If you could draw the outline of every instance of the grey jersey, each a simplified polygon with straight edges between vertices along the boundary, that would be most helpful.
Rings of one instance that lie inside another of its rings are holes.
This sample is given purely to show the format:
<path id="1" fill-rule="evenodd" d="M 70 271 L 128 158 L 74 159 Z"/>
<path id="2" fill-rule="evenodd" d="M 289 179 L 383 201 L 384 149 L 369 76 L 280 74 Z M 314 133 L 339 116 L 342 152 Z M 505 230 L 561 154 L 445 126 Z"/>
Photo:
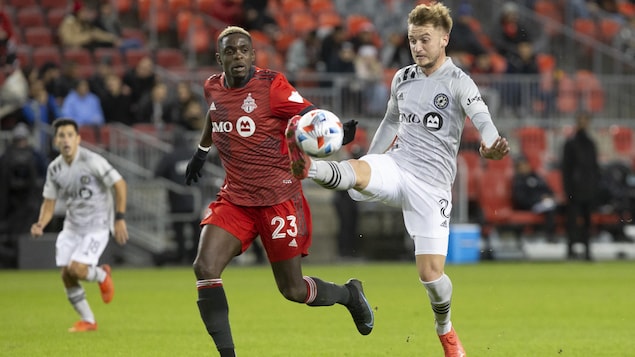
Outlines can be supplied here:
<path id="1" fill-rule="evenodd" d="M 119 181 L 122 177 L 116 169 L 103 157 L 80 146 L 75 158 L 69 166 L 61 155 L 54 159 L 48 167 L 46 180 L 43 191 L 43 198 L 57 200 L 63 200 L 66 206 L 66 215 L 63 228 L 80 233 L 85 233 L 89 231 L 100 229 L 111 229 L 113 221 L 114 209 L 113 194 L 111 188 L 115 182 Z"/>
<path id="2" fill-rule="evenodd" d="M 384 120 L 399 122 L 397 133 L 397 140 L 388 153 L 393 157 L 399 167 L 432 186 L 444 189 L 451 189 L 456 173 L 456 160 L 466 116 L 473 118 L 478 115 L 481 128 L 486 128 L 497 137 L 498 133 L 494 127 L 487 106 L 483 101 L 474 81 L 452 62 L 448 57 L 442 66 L 429 76 L 425 75 L 417 65 L 410 65 L 399 70 L 393 79 L 391 87 L 391 95 Z"/>

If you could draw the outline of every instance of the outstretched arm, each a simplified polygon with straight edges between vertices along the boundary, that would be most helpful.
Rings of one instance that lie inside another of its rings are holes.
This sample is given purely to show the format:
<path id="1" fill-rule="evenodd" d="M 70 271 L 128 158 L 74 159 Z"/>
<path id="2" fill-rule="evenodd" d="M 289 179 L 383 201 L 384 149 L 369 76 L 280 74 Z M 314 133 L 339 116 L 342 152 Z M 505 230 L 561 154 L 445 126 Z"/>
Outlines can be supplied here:
<path id="1" fill-rule="evenodd" d="M 127 202 L 127 185 L 125 180 L 121 179 L 113 185 L 115 193 L 115 225 L 114 229 L 115 239 L 118 244 L 122 245 L 126 243 L 129 238 L 125 219 L 125 215 Z"/>
<path id="2" fill-rule="evenodd" d="M 190 185 L 192 181 L 197 182 L 201 175 L 200 171 L 205 163 L 209 150 L 213 143 L 211 135 L 212 131 L 212 126 L 210 118 L 210 112 L 208 111 L 205 118 L 205 126 L 201 135 L 198 149 L 189 162 L 186 169 L 186 184 Z"/>

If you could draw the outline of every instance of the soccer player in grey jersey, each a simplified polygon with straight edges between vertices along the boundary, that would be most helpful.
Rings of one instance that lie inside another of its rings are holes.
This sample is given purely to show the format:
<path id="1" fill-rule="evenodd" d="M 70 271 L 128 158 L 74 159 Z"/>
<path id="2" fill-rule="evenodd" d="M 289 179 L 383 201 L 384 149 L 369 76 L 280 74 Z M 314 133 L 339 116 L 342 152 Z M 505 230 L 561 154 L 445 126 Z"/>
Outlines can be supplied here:
<path id="1" fill-rule="evenodd" d="M 499 160 L 509 153 L 508 141 L 500 136 L 491 119 L 489 111 L 472 79 L 454 64 L 445 52 L 452 26 L 449 10 L 444 4 L 437 3 L 432 5 L 419 5 L 410 12 L 407 20 L 409 45 L 415 64 L 400 69 L 392 80 L 390 97 L 385 115 L 372 141 L 368 154 L 359 159 L 339 162 L 312 160 L 299 149 L 292 138 L 297 126 L 297 120 L 291 120 L 287 128 L 287 136 L 292 172 L 298 178 L 310 178 L 326 188 L 347 191 L 357 201 L 379 201 L 402 208 L 406 228 L 414 243 L 417 268 L 420 280 L 427 291 L 436 322 L 436 330 L 447 357 L 465 356 L 465 352 L 450 320 L 450 308 L 453 284 L 443 270 L 448 248 L 450 212 L 452 208 L 451 188 L 455 178 L 458 149 L 466 116 L 470 117 L 481 134 L 480 155 L 487 159 Z"/>
<path id="2" fill-rule="evenodd" d="M 114 289 L 109 265 L 96 266 L 100 257 L 106 247 L 112 230 L 117 243 L 124 245 L 128 239 L 127 227 L 124 218 L 126 207 L 127 189 L 126 183 L 120 174 L 101 156 L 80 146 L 80 138 L 77 124 L 73 119 L 61 118 L 53 123 L 55 144 L 61 153 L 49 165 L 43 191 L 43 200 L 38 221 L 31 226 L 31 236 L 38 237 L 43 234 L 43 230 L 53 217 L 56 200 L 63 200 L 66 206 L 66 212 L 63 229 L 59 234 L 56 241 L 56 265 L 61 267 L 63 281 L 69 301 L 82 318 L 70 328 L 70 332 L 94 331 L 98 328 L 94 315 L 86 299 L 84 290 L 78 281 L 82 280 L 99 283 L 102 299 L 107 304 L 113 299 Z"/>

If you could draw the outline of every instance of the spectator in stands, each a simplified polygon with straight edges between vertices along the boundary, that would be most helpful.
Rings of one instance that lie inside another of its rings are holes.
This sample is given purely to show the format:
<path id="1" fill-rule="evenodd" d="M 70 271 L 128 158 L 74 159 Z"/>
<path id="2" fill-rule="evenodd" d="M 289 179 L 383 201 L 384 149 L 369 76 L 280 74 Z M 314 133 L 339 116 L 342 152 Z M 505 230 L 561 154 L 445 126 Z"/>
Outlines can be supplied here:
<path id="1" fill-rule="evenodd" d="M 32 126 L 36 126 L 39 123 L 51 124 L 55 119 L 60 117 L 61 115 L 60 107 L 58 106 L 54 96 L 47 92 L 43 80 L 37 79 L 29 84 L 29 98 L 22 108 L 23 116 L 27 123 Z"/>
<path id="2" fill-rule="evenodd" d="M 80 77 L 78 63 L 70 61 L 65 61 L 62 66 L 59 76 L 55 77 L 52 84 L 52 93 L 55 97 L 59 105 L 61 106 L 65 99 L 72 90 L 76 88 L 77 84 L 81 78 Z"/>
<path id="3" fill-rule="evenodd" d="M 28 98 L 28 82 L 23 72 L 20 68 L 15 55 L 9 55 L 0 59 L 0 69 L 5 78 L 4 82 L 0 84 L 0 128 L 5 129 L 12 129 L 21 119 L 22 107 L 26 102 Z"/>
<path id="4" fill-rule="evenodd" d="M 462 3 L 457 10 L 451 33 L 449 42 L 446 50 L 449 56 L 455 61 L 466 56 L 474 58 L 483 54 L 487 51 L 474 32 L 469 22 L 473 19 L 472 14 L 473 14 L 472 5 L 468 3 Z"/>
<path id="5" fill-rule="evenodd" d="M 1 2 L 0 3 L 0 61 L 6 62 L 5 58 L 8 56 L 15 55 L 16 53 L 16 42 L 14 37 L 14 33 L 13 26 L 11 22 L 10 18 Z"/>
<path id="6" fill-rule="evenodd" d="M 562 170 L 563 186 L 567 199 L 567 212 L 566 227 L 568 239 L 568 257 L 571 259 L 576 257 L 573 247 L 575 243 L 580 242 L 585 245 L 585 260 L 591 260 L 590 242 L 591 226 L 591 215 L 597 199 L 601 171 L 598 162 L 598 153 L 595 143 L 588 132 L 592 115 L 586 112 L 579 112 L 575 114 L 576 126 L 575 134 L 565 142 L 562 157 Z"/>
<path id="7" fill-rule="evenodd" d="M 12 131 L 12 141 L 0 159 L 0 211 L 0 237 L 5 238 L 0 241 L 0 267 L 9 268 L 17 268 L 18 243 L 19 235 L 29 233 L 30 229 L 28 222 L 35 220 L 38 215 L 39 207 L 39 197 L 46 172 L 46 159 L 42 154 L 33 148 L 30 142 L 30 132 L 26 124 L 18 123 Z"/>
<path id="8" fill-rule="evenodd" d="M 242 3 L 244 15 L 244 28 L 249 31 L 255 30 L 270 34 L 277 31 L 278 25 L 276 21 L 270 13 L 268 9 L 268 0 L 243 0 Z"/>
<path id="9" fill-rule="evenodd" d="M 170 122 L 171 118 L 168 110 L 168 88 L 165 82 L 157 82 L 152 89 L 150 95 L 145 96 L 140 100 L 135 122 L 138 123 L 153 123 L 158 128 L 162 127 L 166 123 Z"/>
<path id="10" fill-rule="evenodd" d="M 539 98 L 538 88 L 538 83 L 534 81 L 510 81 L 502 92 L 503 102 L 504 106 L 514 111 L 518 117 L 524 117 L 532 108 L 533 101 Z M 538 75 L 539 73 L 536 57 L 531 43 L 527 41 L 522 41 L 517 44 L 517 50 L 512 53 L 508 53 L 506 58 L 507 62 L 507 73 L 515 75 Z"/>
<path id="11" fill-rule="evenodd" d="M 505 57 L 509 57 L 512 54 L 517 54 L 517 45 L 521 42 L 529 42 L 533 44 L 536 51 L 540 51 L 544 45 L 545 38 L 537 25 L 533 26 L 520 19 L 519 6 L 513 2 L 509 1 L 503 4 L 498 24 L 492 35 L 492 39 L 498 52 Z"/>
<path id="12" fill-rule="evenodd" d="M 163 156 L 155 169 L 155 176 L 164 178 L 181 187 L 180 190 L 168 189 L 168 201 L 171 214 L 190 214 L 192 218 L 188 220 L 180 219 L 170 219 L 177 248 L 176 252 L 166 251 L 154 256 L 155 265 L 162 265 L 166 263 L 192 264 L 196 255 L 200 232 L 200 212 L 203 207 L 195 207 L 194 202 L 193 190 L 184 185 L 183 179 L 188 162 L 191 157 L 191 149 L 185 133 L 175 130 L 173 144 L 174 150 Z M 187 194 L 183 191 L 191 191 Z"/>
<path id="13" fill-rule="evenodd" d="M 194 94 L 190 85 L 188 82 L 183 81 L 176 84 L 176 98 L 168 103 L 166 110 L 169 116 L 169 121 L 178 125 L 187 130 L 201 130 L 203 126 L 201 126 L 204 115 L 198 117 L 193 117 L 194 113 L 199 113 L 199 108 L 203 102 L 202 98 Z M 200 113 L 204 113 L 203 108 L 200 108 Z"/>
<path id="14" fill-rule="evenodd" d="M 403 32 L 391 32 L 388 37 L 387 43 L 383 46 L 382 45 L 380 56 L 382 65 L 386 68 L 400 68 L 412 63 L 412 59 L 408 43 L 407 34 Z"/>
<path id="15" fill-rule="evenodd" d="M 105 123 L 104 116 L 99 98 L 95 94 L 90 92 L 88 82 L 87 80 L 82 79 L 77 82 L 75 89 L 70 92 L 64 100 L 61 111 L 62 111 L 62 116 L 74 119 L 80 127 L 88 125 L 96 126 L 100 126 Z"/>
<path id="16" fill-rule="evenodd" d="M 57 99 L 56 92 L 56 84 L 61 75 L 61 71 L 58 64 L 53 62 L 47 61 L 39 68 L 38 78 L 42 80 L 44 84 L 46 91 Z M 61 105 L 61 101 L 58 101 L 58 105 Z"/>
<path id="17" fill-rule="evenodd" d="M 626 56 L 632 60 L 635 60 L 635 16 L 632 16 L 624 26 L 620 30 L 614 39 L 613 46 L 616 48 Z"/>
<path id="18" fill-rule="evenodd" d="M 118 47 L 123 51 L 133 48 L 139 48 L 144 45 L 137 39 L 124 39 L 122 27 L 116 12 L 111 1 L 101 1 L 99 5 L 94 23 L 95 27 L 113 35 L 118 39 Z"/>
<path id="19" fill-rule="evenodd" d="M 315 72 L 318 68 L 320 61 L 321 42 L 317 35 L 317 31 L 313 30 L 304 33 L 293 41 L 289 47 L 286 54 L 286 68 L 292 84 L 293 84 L 297 77 L 301 77 L 303 73 L 310 72 L 308 73 Z"/>
<path id="20" fill-rule="evenodd" d="M 321 58 L 321 62 L 325 63 L 327 72 L 334 73 L 339 73 L 339 65 L 341 61 L 340 56 L 341 55 L 340 51 L 346 42 L 349 46 L 351 44 L 348 40 L 348 34 L 343 26 L 335 26 L 331 32 L 323 38 L 322 42 L 320 58 Z M 353 57 L 355 53 L 353 50 Z M 346 62 L 352 62 L 351 60 Z"/>
<path id="21" fill-rule="evenodd" d="M 139 101 L 145 96 L 149 96 L 157 80 L 155 72 L 154 63 L 151 57 L 147 56 L 139 61 L 135 67 L 128 70 L 124 73 L 123 82 L 131 91 L 132 110 L 134 115 L 137 116 L 138 112 Z"/>
<path id="22" fill-rule="evenodd" d="M 96 66 L 94 73 L 88 79 L 89 83 L 90 91 L 94 93 L 103 101 L 107 95 L 108 91 L 106 83 L 106 79 L 109 75 L 114 74 L 114 70 L 112 64 L 112 58 L 108 57 L 102 57 Z"/>
<path id="23" fill-rule="evenodd" d="M 105 78 L 106 93 L 104 97 L 101 101 L 102 108 L 104 113 L 104 118 L 106 123 L 119 122 L 131 126 L 134 122 L 134 118 L 131 109 L 131 102 L 130 89 L 124 86 L 120 77 L 113 73 L 107 75 Z"/>
<path id="24" fill-rule="evenodd" d="M 382 115 L 386 106 L 385 104 L 389 96 L 389 92 L 383 81 L 384 69 L 378 57 L 378 50 L 374 45 L 368 44 L 364 44 L 358 51 L 355 61 L 355 70 L 357 78 L 361 83 L 362 89 L 362 113 L 369 115 Z"/>
<path id="25" fill-rule="evenodd" d="M 514 209 L 525 211 L 530 211 L 535 213 L 544 215 L 544 229 L 546 236 L 548 242 L 555 242 L 554 237 L 556 227 L 555 223 L 557 207 L 553 190 L 549 186 L 545 179 L 533 169 L 526 157 L 520 156 L 515 163 L 515 171 L 512 180 L 512 204 Z"/>
<path id="26" fill-rule="evenodd" d="M 92 50 L 99 47 L 118 47 L 120 43 L 120 39 L 116 35 L 107 32 L 99 28 L 94 25 L 95 17 L 95 11 L 80 1 L 74 1 L 72 12 L 65 16 L 58 28 L 58 37 L 61 44 L 64 48 L 84 48 Z"/>

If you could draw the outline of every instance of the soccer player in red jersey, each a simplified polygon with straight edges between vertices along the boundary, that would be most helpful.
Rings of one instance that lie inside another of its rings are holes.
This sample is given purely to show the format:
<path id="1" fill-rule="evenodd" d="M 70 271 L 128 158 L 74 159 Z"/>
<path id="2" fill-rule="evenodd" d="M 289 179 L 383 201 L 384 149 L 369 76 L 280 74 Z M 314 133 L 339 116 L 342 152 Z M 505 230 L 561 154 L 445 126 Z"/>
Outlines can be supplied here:
<path id="1" fill-rule="evenodd" d="M 374 321 L 373 312 L 365 297 L 360 280 L 352 279 L 340 286 L 315 277 L 303 276 L 300 258 L 307 255 L 311 243 L 312 223 L 309 207 L 302 190 L 301 182 L 290 174 L 285 131 L 289 119 L 312 110 L 315 106 L 300 95 L 281 73 L 253 66 L 255 55 L 250 34 L 241 27 L 229 26 L 219 34 L 216 59 L 224 72 L 208 78 L 203 87 L 209 108 L 198 149 L 189 162 L 186 172 L 186 184 L 196 183 L 211 145 L 215 144 L 226 173 L 225 182 L 201 223 L 202 229 L 194 270 L 197 279 L 198 305 L 201 317 L 221 356 L 235 356 L 234 345 L 228 314 L 228 305 L 221 274 L 233 258 L 246 250 L 259 235 L 267 253 L 279 291 L 288 300 L 313 306 L 344 305 L 350 312 L 358 330 L 363 336 L 371 333 Z M 352 140 L 356 122 L 347 122 L 344 142 Z"/>

